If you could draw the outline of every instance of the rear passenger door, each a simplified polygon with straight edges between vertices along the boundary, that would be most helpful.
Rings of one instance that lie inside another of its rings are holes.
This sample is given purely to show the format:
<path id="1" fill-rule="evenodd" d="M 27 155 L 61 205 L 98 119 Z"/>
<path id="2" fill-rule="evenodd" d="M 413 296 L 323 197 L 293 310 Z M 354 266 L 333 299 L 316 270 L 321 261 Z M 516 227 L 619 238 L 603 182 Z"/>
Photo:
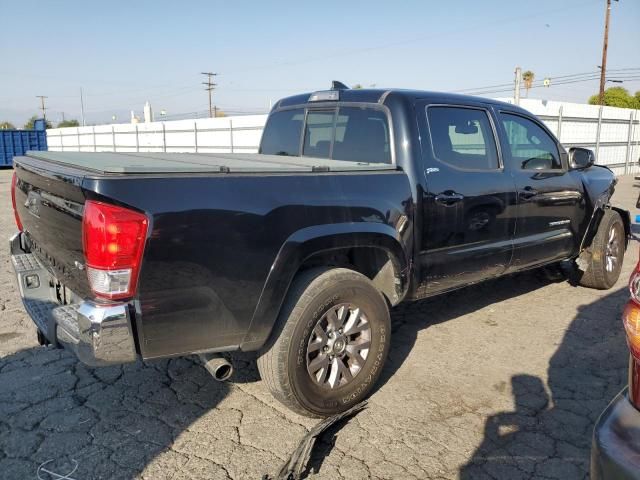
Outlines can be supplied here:
<path id="1" fill-rule="evenodd" d="M 514 239 L 514 254 L 511 270 L 515 271 L 567 258 L 577 251 L 580 238 L 578 233 L 586 215 L 582 182 L 568 171 L 567 159 L 563 148 L 543 124 L 536 119 L 521 113 L 523 112 L 498 111 L 499 127 L 502 131 L 503 147 L 506 168 L 513 176 L 518 194 L 517 199 L 518 206 L 516 232 Z"/>
<path id="2" fill-rule="evenodd" d="M 421 283 L 416 296 L 424 296 L 452 289 L 499 275 L 508 268 L 512 254 L 512 242 L 515 226 L 515 184 L 510 174 L 505 172 L 494 120 L 491 110 L 482 105 L 430 105 L 423 103 L 417 106 L 420 123 L 425 181 L 422 196 L 422 223 L 419 258 Z"/>

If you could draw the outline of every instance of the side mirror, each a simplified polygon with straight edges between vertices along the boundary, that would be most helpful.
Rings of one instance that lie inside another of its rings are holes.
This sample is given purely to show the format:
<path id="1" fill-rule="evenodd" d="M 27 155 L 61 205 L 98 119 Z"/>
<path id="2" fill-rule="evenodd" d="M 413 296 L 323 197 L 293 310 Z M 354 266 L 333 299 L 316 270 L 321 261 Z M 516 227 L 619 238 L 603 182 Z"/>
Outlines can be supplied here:
<path id="1" fill-rule="evenodd" d="M 580 169 L 584 169 L 594 165 L 595 161 L 595 155 L 593 151 L 589 149 L 578 147 L 573 147 L 569 149 L 569 168 L 575 170 Z"/>

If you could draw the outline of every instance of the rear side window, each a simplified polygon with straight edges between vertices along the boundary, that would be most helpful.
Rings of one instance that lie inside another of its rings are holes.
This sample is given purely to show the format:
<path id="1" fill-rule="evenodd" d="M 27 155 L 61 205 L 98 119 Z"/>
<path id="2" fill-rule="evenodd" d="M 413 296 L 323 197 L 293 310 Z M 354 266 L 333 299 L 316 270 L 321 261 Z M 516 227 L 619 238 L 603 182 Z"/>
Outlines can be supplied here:
<path id="1" fill-rule="evenodd" d="M 526 170 L 535 170 L 562 169 L 557 143 L 547 132 L 536 123 L 526 118 L 516 115 L 501 113 L 501 117 L 509 145 L 512 159 L 515 168 Z"/>
<path id="2" fill-rule="evenodd" d="M 338 160 L 358 161 L 372 163 L 391 163 L 390 136 L 387 119 L 384 111 L 363 107 L 340 107 L 336 121 L 335 140 L 332 158 Z"/>
<path id="3" fill-rule="evenodd" d="M 457 107 L 428 107 L 427 112 L 429 127 L 434 154 L 438 160 L 459 169 L 472 170 L 491 170 L 499 168 L 497 148 L 493 131 L 487 112 L 480 109 Z"/>
<path id="4" fill-rule="evenodd" d="M 263 134 L 259 153 L 265 154 L 289 156 L 299 156 L 301 136 L 304 120 L 304 109 L 300 109 L 282 110 L 271 114 L 266 124 Z"/>
<path id="5" fill-rule="evenodd" d="M 305 122 L 305 109 L 284 110 L 272 113 L 267 122 L 262 138 L 260 153 L 278 155 L 299 156 L 302 144 L 302 155 L 310 157 L 371 163 L 392 163 L 390 133 L 387 117 L 382 110 L 374 108 L 345 106 L 326 110 L 307 109 Z"/>

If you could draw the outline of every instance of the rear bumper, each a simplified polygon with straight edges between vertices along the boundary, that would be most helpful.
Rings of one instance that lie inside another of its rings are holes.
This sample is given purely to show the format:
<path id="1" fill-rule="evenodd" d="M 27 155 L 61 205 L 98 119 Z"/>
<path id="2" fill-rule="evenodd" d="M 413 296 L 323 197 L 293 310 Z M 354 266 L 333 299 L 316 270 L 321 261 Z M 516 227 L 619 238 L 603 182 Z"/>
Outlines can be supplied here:
<path id="1" fill-rule="evenodd" d="M 20 293 L 26 310 L 42 334 L 55 346 L 62 346 L 73 351 L 82 362 L 91 366 L 104 366 L 131 362 L 137 360 L 129 303 L 99 304 L 90 300 L 79 301 L 68 305 L 61 305 L 56 297 L 54 285 L 56 281 L 35 255 L 23 249 L 22 234 L 18 233 L 10 239 L 11 260 L 15 271 Z"/>
<path id="2" fill-rule="evenodd" d="M 604 480 L 612 478 L 623 480 L 635 480 L 640 479 L 640 413 L 629 401 L 627 389 L 618 394 L 615 398 L 603 412 L 597 422 L 594 431 L 591 455 L 591 480 Z"/>

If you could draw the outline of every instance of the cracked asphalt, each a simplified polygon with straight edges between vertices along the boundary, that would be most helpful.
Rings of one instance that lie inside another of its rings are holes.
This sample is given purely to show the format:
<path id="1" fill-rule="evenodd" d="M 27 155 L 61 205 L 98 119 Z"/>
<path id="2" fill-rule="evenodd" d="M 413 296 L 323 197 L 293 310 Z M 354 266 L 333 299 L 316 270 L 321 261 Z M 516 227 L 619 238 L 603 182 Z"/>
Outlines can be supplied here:
<path id="1" fill-rule="evenodd" d="M 619 314 L 627 297 L 626 282 L 639 253 L 635 240 L 628 251 L 620 281 L 611 291 L 594 291 L 548 280 L 535 272 L 500 279 L 432 299 L 405 305 L 394 311 L 391 355 L 368 408 L 344 424 L 331 427 L 317 445 L 307 471 L 308 477 L 322 479 L 518 479 L 522 478 L 577 479 L 587 478 L 592 427 L 600 412 L 626 383 L 628 356 Z M 276 470 L 316 421 L 292 414 L 273 399 L 259 379 L 252 355 L 233 356 L 236 372 L 231 383 L 216 383 L 196 360 L 190 357 L 98 369 L 81 366 L 70 352 L 37 346 L 35 330 L 15 291 L 7 246 L 0 248 L 0 478 L 5 479 L 257 479 Z M 0 171 L 0 231 L 6 240 L 15 228 L 9 193 L 11 170 Z M 614 201 L 634 212 L 639 191 L 632 177 L 622 177 Z"/>

